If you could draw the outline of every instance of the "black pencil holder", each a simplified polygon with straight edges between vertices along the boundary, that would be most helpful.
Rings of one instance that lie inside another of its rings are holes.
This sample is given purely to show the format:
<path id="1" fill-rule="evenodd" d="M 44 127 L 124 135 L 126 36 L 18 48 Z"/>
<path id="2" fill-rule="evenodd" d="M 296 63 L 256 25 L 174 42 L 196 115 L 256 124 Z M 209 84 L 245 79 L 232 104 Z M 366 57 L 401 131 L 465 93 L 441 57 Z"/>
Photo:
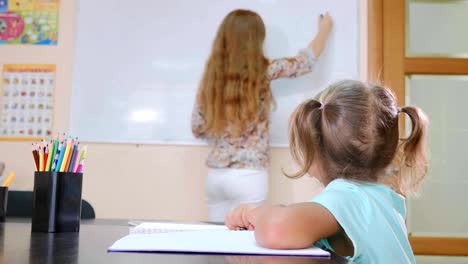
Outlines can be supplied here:
<path id="1" fill-rule="evenodd" d="M 32 232 L 79 232 L 80 227 L 81 209 L 82 180 L 83 176 L 82 173 L 56 172 L 35 172 L 34 181 L 33 213 L 32 216 Z"/>
<path id="2" fill-rule="evenodd" d="M 6 215 L 7 211 L 8 190 L 8 187 L 5 187 L 1 186 L 0 189 L 0 222 L 4 222 L 5 220 Z"/>

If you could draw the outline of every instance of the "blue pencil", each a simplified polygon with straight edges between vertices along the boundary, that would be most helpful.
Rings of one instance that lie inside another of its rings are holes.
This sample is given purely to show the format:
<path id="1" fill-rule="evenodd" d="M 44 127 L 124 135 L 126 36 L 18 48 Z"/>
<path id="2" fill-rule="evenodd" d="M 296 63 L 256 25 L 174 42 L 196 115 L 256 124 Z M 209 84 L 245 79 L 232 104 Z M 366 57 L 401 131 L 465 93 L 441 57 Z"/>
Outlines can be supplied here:
<path id="1" fill-rule="evenodd" d="M 63 159 L 65 152 L 65 148 L 66 148 L 65 144 L 63 144 L 60 149 L 60 154 L 59 158 L 57 162 L 57 167 L 56 165 L 55 171 L 58 172 L 60 171 L 60 169 Z"/>

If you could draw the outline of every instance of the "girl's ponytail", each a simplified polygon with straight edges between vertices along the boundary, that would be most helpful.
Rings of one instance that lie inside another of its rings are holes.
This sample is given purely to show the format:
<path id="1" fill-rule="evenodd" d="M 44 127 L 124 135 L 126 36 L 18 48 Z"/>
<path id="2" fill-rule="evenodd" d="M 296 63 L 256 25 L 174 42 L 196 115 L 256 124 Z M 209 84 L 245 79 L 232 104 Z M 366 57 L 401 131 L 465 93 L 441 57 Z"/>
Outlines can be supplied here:
<path id="1" fill-rule="evenodd" d="M 287 177 L 295 179 L 295 178 L 299 178 L 306 174 L 312 165 L 315 154 L 316 155 L 319 144 L 321 127 L 321 119 L 323 107 L 322 103 L 314 99 L 311 99 L 301 104 L 294 112 L 291 117 L 289 127 L 289 140 L 291 155 L 294 160 L 300 167 L 299 171 L 293 174 L 289 175 L 283 172 Z"/>
<path id="2" fill-rule="evenodd" d="M 410 192 L 414 193 L 421 182 L 427 174 L 428 166 L 426 147 L 426 142 L 428 119 L 424 112 L 419 107 L 408 106 L 401 108 L 400 112 L 408 115 L 412 124 L 411 134 L 406 138 L 400 139 L 401 141 L 400 149 L 401 157 L 400 187 L 402 188 L 403 193 Z"/>

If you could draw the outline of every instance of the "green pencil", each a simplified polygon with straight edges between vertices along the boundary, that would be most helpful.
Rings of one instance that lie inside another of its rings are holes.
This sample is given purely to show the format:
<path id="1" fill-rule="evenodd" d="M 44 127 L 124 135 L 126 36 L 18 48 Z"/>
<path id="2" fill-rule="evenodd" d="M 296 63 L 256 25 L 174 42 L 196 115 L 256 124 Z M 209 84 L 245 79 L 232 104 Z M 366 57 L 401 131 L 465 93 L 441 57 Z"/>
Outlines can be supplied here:
<path id="1" fill-rule="evenodd" d="M 54 140 L 53 149 L 51 153 L 49 150 L 49 154 L 48 161 L 46 171 L 50 171 L 55 158 L 56 153 L 58 148 L 58 141 L 56 140 Z"/>

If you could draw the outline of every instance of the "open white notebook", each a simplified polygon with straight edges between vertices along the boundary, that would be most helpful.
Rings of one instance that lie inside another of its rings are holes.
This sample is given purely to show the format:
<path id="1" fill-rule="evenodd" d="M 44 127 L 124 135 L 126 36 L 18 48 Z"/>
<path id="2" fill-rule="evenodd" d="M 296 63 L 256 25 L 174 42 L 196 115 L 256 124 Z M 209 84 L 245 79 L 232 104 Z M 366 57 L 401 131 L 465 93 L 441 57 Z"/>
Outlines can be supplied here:
<path id="1" fill-rule="evenodd" d="M 330 257 L 330 253 L 315 247 L 298 250 L 275 250 L 263 248 L 258 245 L 255 240 L 253 231 L 239 231 L 221 230 L 217 230 L 207 230 L 176 232 L 156 233 L 148 234 L 136 233 L 125 236 L 114 243 L 108 250 L 112 252 L 144 252 L 167 253 L 191 253 L 214 254 L 231 254 L 254 255 L 302 256 Z"/>

